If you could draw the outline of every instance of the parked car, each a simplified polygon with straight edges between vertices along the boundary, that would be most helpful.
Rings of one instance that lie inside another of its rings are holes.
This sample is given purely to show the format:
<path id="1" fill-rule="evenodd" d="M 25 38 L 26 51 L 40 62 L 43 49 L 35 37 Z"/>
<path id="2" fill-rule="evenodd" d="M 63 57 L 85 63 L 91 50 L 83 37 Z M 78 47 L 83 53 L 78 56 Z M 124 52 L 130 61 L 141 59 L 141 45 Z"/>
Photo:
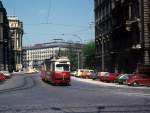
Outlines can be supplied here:
<path id="1" fill-rule="evenodd" d="M 129 77 L 128 81 L 127 82 L 128 85 L 137 86 L 139 85 L 150 86 L 150 76 L 149 75 L 141 74 L 134 74 L 133 76 Z"/>
<path id="2" fill-rule="evenodd" d="M 99 79 L 98 72 L 92 72 L 92 79 L 94 80 Z"/>
<path id="3" fill-rule="evenodd" d="M 105 81 L 108 76 L 109 76 L 109 72 L 99 72 L 99 77 L 100 81 Z"/>
<path id="4" fill-rule="evenodd" d="M 83 69 L 83 71 L 81 77 L 83 78 L 87 78 L 87 75 L 89 71 L 88 69 Z"/>
<path id="5" fill-rule="evenodd" d="M 71 73 L 71 76 L 76 76 L 77 72 L 78 71 L 71 71 L 70 75 Z"/>
<path id="6" fill-rule="evenodd" d="M 117 78 L 117 82 L 120 84 L 127 84 L 127 80 L 130 79 L 128 78 L 134 74 L 120 74 Z"/>
<path id="7" fill-rule="evenodd" d="M 119 73 L 109 73 L 109 75 L 107 79 L 107 82 L 116 82 L 119 75 Z"/>
<path id="8" fill-rule="evenodd" d="M 3 73 L 0 73 L 0 82 L 2 82 L 6 80 L 6 78 Z"/>
<path id="9" fill-rule="evenodd" d="M 85 78 L 90 79 L 92 79 L 94 72 L 94 70 L 88 70 L 85 76 Z"/>
<path id="10" fill-rule="evenodd" d="M 11 78 L 11 74 L 7 71 L 0 71 L 0 73 L 2 73 L 6 78 L 7 79 Z"/>
<path id="11" fill-rule="evenodd" d="M 115 82 L 116 81 L 118 76 L 119 76 L 119 73 L 112 73 L 106 72 L 102 72 L 100 76 L 100 80 L 102 81 L 109 82 Z"/>
<path id="12" fill-rule="evenodd" d="M 82 77 L 83 71 L 83 69 L 77 69 L 77 72 L 76 77 Z"/>

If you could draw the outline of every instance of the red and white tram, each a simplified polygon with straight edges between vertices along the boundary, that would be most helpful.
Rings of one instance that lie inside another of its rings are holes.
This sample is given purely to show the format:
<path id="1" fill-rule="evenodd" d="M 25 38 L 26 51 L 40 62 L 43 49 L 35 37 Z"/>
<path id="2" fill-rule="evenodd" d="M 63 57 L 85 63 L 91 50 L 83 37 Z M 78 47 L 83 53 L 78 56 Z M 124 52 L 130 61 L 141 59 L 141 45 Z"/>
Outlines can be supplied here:
<path id="1" fill-rule="evenodd" d="M 70 77 L 70 62 L 68 58 L 66 57 L 58 57 L 60 58 L 56 58 L 46 59 L 43 64 L 41 70 L 41 79 L 45 81 L 49 82 L 53 84 L 65 84 L 70 85 L 71 80 Z"/>

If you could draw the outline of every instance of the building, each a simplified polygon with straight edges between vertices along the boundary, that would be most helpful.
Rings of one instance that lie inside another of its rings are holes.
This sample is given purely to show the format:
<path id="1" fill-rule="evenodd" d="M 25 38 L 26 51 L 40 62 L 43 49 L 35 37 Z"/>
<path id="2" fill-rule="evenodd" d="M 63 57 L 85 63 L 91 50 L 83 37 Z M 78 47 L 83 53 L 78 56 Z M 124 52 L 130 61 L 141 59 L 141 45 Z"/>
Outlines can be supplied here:
<path id="1" fill-rule="evenodd" d="M 110 53 L 112 49 L 112 40 L 111 36 L 112 32 L 112 1 L 110 0 L 95 0 L 95 37 L 96 53 L 96 58 L 98 62 L 97 63 L 97 70 L 102 71 L 106 71 L 110 70 L 110 64 L 111 58 Z"/>
<path id="2" fill-rule="evenodd" d="M 95 0 L 95 33 L 96 53 L 96 57 L 99 62 L 97 65 L 101 71 L 108 71 L 113 72 L 115 71 L 127 73 L 131 73 L 136 71 L 143 72 L 148 72 L 148 70 L 150 70 L 150 20 L 150 1 L 148 0 Z"/>
<path id="3" fill-rule="evenodd" d="M 34 68 L 38 68 L 43 62 L 46 59 L 48 59 L 54 56 L 56 57 L 59 56 L 68 56 L 70 50 L 71 52 L 72 50 L 73 54 L 76 54 L 76 58 L 78 58 L 77 55 L 79 55 L 80 59 L 77 59 L 81 61 L 79 62 L 82 62 L 81 54 L 81 50 L 83 46 L 83 44 L 77 43 L 67 42 L 63 40 L 59 39 L 56 39 L 48 43 L 35 44 L 34 46 L 30 47 L 24 47 L 23 50 L 23 67 L 26 68 L 30 67 Z"/>
<path id="4" fill-rule="evenodd" d="M 10 16 L 8 17 L 10 30 L 11 35 L 11 39 L 12 51 L 12 56 L 13 56 L 11 61 L 13 65 L 13 69 L 14 71 L 18 71 L 22 70 L 22 45 L 23 29 L 23 23 L 17 18 L 19 17 L 14 16 Z"/>
<path id="5" fill-rule="evenodd" d="M 2 2 L 0 0 L 0 70 L 9 70 L 11 66 L 10 59 L 11 55 L 10 51 L 11 53 L 10 42 L 11 40 L 10 39 L 9 26 L 7 17 L 7 13 L 4 7 L 3 6 Z"/>

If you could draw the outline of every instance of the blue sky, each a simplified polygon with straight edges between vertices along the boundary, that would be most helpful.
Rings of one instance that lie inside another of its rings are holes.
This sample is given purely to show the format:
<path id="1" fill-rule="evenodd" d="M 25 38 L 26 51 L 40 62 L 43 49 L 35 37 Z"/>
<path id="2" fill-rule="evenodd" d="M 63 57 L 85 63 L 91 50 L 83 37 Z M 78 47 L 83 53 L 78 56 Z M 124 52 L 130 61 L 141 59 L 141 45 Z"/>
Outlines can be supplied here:
<path id="1" fill-rule="evenodd" d="M 23 37 L 23 45 L 26 46 L 38 43 L 43 43 L 51 41 L 53 39 L 60 38 L 58 39 L 63 39 L 66 41 L 73 41 L 75 42 L 80 41 L 84 42 L 92 40 L 94 40 L 94 27 L 90 25 L 94 20 L 94 9 L 93 0 L 3 0 L 3 4 L 6 9 L 8 17 L 9 16 L 18 16 L 21 21 L 23 21 L 24 25 L 24 31 L 25 33 Z"/>

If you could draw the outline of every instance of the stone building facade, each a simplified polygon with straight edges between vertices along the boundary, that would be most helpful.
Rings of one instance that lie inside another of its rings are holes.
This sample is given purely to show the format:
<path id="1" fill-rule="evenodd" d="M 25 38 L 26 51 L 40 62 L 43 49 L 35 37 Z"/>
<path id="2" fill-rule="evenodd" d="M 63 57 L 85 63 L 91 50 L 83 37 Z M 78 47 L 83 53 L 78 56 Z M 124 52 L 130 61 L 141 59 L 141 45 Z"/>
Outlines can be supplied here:
<path id="1" fill-rule="evenodd" d="M 0 0 L 0 70 L 9 70 L 11 66 L 11 61 L 10 63 L 11 57 L 11 45 L 10 41 L 11 43 L 9 29 L 9 24 L 8 22 L 6 9 L 4 8 L 2 3 Z"/>
<path id="2" fill-rule="evenodd" d="M 104 71 L 130 73 L 137 71 L 144 72 L 148 72 L 149 69 L 150 71 L 150 1 L 148 0 L 95 0 L 95 33 L 96 53 L 96 57 L 99 62 L 100 63 L 96 66 L 100 69 L 98 70 Z"/>
<path id="3" fill-rule="evenodd" d="M 11 60 L 11 61 L 13 65 L 13 69 L 14 71 L 18 71 L 22 70 L 22 45 L 23 29 L 23 22 L 22 22 L 17 18 L 19 17 L 14 16 L 10 16 L 8 17 L 10 30 L 11 35 L 11 39 L 12 55 L 13 56 Z"/>
<path id="4" fill-rule="evenodd" d="M 70 52 L 73 52 L 71 53 L 76 55 L 75 56 L 80 63 L 80 67 L 82 67 L 83 60 L 81 52 L 83 47 L 83 44 L 79 43 L 67 42 L 63 40 L 53 40 L 50 42 L 46 43 L 36 44 L 30 47 L 23 47 L 23 68 L 25 68 L 25 69 L 29 67 L 34 68 L 39 68 L 41 64 L 42 64 L 45 59 L 48 59 L 52 57 L 63 56 L 69 56 Z M 77 69 L 77 66 L 76 67 Z"/>

